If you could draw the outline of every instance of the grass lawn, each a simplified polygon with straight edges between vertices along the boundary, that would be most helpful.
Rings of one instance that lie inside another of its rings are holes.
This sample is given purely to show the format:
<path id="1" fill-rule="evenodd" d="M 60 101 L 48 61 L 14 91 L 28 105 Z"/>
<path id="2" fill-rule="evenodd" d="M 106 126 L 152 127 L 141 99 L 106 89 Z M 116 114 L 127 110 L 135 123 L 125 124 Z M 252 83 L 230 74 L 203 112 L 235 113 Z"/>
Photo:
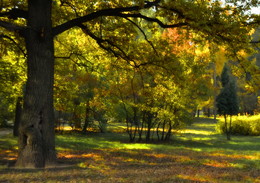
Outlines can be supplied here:
<path id="1" fill-rule="evenodd" d="M 111 133 L 86 135 L 76 134 L 56 135 L 56 142 L 57 152 L 61 166 L 42 169 L 22 169 L 8 168 L 7 163 L 16 159 L 17 151 L 17 140 L 10 135 L 0 135 L 0 182 L 86 182 L 180 182 L 192 182 L 197 183 L 204 182 L 231 183 L 260 182 L 260 136 L 232 136 L 232 141 L 227 141 L 225 135 L 216 134 L 215 129 L 215 125 L 212 119 L 200 118 L 186 130 L 174 135 L 172 143 L 156 143 L 152 144 L 136 143 L 129 143 L 127 134 L 121 133 Z"/>

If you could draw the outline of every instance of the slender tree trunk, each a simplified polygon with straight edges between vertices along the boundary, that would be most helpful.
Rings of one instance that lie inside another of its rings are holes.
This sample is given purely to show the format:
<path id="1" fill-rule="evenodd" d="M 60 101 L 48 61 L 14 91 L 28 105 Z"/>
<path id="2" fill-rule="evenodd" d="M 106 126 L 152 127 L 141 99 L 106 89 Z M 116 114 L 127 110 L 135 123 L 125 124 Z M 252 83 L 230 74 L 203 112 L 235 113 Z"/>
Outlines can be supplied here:
<path id="1" fill-rule="evenodd" d="M 207 116 L 210 117 L 211 115 L 210 108 L 207 108 Z"/>
<path id="2" fill-rule="evenodd" d="M 169 122 L 169 127 L 165 137 L 165 141 L 169 141 L 171 137 L 171 132 L 172 134 L 171 130 L 172 132 L 172 125 L 170 120 Z"/>
<path id="3" fill-rule="evenodd" d="M 217 108 L 216 104 L 217 106 L 216 102 L 217 94 L 216 88 L 217 90 L 217 81 L 216 77 L 217 79 L 216 68 L 215 61 L 214 63 L 213 67 L 214 65 L 213 71 L 214 69 L 213 74 L 213 92 L 214 90 L 213 94 L 214 96 L 213 109 L 214 121 L 216 124 L 217 120 Z"/>
<path id="4" fill-rule="evenodd" d="M 26 85 L 25 97 L 19 132 L 19 151 L 16 166 L 21 167 L 34 167 L 36 168 L 43 167 L 47 164 L 54 163 L 56 159 L 54 132 L 54 121 L 53 98 L 54 64 L 54 48 L 52 32 L 51 11 L 52 0 L 28 0 L 28 11 L 29 15 L 27 25 L 28 23 L 28 28 L 24 35 L 25 39 L 28 57 L 28 72 L 27 70 L 28 79 Z"/>
<path id="5" fill-rule="evenodd" d="M 80 130 L 81 128 L 81 120 L 78 114 L 77 113 L 77 106 L 74 106 L 74 110 L 72 119 L 73 119 L 74 124 L 74 128 L 77 130 Z"/>
<path id="6" fill-rule="evenodd" d="M 146 138 L 146 142 L 149 142 L 151 139 L 151 135 L 152 121 L 152 115 L 149 111 L 147 114 L 147 120 L 146 118 L 147 122 L 147 129 Z"/>
<path id="7" fill-rule="evenodd" d="M 228 126 L 227 117 L 227 115 L 224 115 L 225 121 L 225 131 L 227 139 L 228 140 L 230 140 L 230 131 L 229 133 L 230 129 Z"/>
<path id="8" fill-rule="evenodd" d="M 85 119 L 84 125 L 82 131 L 84 133 L 86 133 L 89 126 L 90 120 L 90 105 L 88 100 L 86 103 Z"/>
<path id="9" fill-rule="evenodd" d="M 18 136 L 19 134 L 19 126 L 21 118 L 22 106 L 22 97 L 18 97 L 17 99 L 15 113 L 15 117 L 13 131 L 13 136 Z"/>
<path id="10" fill-rule="evenodd" d="M 228 132 L 229 136 L 228 134 L 228 140 L 231 140 L 232 126 L 232 115 L 230 115 L 229 129 Z"/>
<path id="11" fill-rule="evenodd" d="M 225 125 L 224 123 L 225 127 L 225 132 L 228 140 L 228 135 L 227 122 L 226 115 L 224 114 Z"/>
<path id="12" fill-rule="evenodd" d="M 141 121 L 138 125 L 138 136 L 139 134 L 138 142 L 141 142 L 142 140 L 142 136 L 144 124 L 145 118 L 145 112 L 143 112 L 142 115 L 142 123 Z M 141 122 L 141 126 L 140 128 L 140 124 Z"/>
<path id="13" fill-rule="evenodd" d="M 162 132 L 161 141 L 165 140 L 164 139 L 165 130 L 166 120 L 164 120 L 163 123 L 162 128 Z"/>
<path id="14" fill-rule="evenodd" d="M 148 124 L 146 137 L 146 142 L 149 142 L 150 140 L 151 133 L 151 129 Z"/>
<path id="15" fill-rule="evenodd" d="M 156 132 L 158 141 L 160 140 L 160 137 L 159 132 L 160 134 L 159 130 L 161 122 L 159 122 L 157 126 Z"/>

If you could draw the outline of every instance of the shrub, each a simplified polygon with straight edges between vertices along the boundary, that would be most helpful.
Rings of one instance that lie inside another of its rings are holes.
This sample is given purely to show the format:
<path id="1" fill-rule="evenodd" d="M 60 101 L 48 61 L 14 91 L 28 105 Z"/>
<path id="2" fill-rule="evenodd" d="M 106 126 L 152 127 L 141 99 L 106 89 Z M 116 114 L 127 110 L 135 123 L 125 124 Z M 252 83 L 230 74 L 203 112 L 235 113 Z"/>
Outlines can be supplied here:
<path id="1" fill-rule="evenodd" d="M 232 119 L 232 125 L 231 134 L 238 135 L 260 135 L 260 115 L 256 115 L 258 116 L 239 116 L 235 117 L 235 115 Z M 223 133 L 225 133 L 225 130 L 224 119 L 220 119 L 218 123 L 216 128 L 218 132 Z M 228 121 L 229 123 L 229 120 Z"/>

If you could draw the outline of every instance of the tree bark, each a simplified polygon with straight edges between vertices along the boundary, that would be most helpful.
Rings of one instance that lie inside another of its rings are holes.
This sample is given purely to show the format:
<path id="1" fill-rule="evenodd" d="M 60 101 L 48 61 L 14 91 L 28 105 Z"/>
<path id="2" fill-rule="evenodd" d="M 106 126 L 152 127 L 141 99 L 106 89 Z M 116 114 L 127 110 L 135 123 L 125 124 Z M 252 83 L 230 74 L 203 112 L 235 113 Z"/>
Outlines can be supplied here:
<path id="1" fill-rule="evenodd" d="M 88 129 L 90 121 L 90 113 L 91 109 L 90 111 L 90 104 L 88 100 L 86 103 L 85 119 L 84 125 L 82 131 L 84 133 L 86 133 Z"/>
<path id="2" fill-rule="evenodd" d="M 213 65 L 214 63 L 213 68 L 213 98 L 214 96 L 213 109 L 214 121 L 216 124 L 217 120 L 217 102 L 216 104 L 217 93 L 216 88 L 217 90 L 217 78 L 216 69 L 216 65 L 214 61 Z"/>
<path id="3" fill-rule="evenodd" d="M 229 131 L 230 129 L 228 127 L 227 116 L 228 115 L 224 114 L 225 124 L 225 131 L 227 139 L 228 140 L 230 140 L 230 135 Z"/>
<path id="4" fill-rule="evenodd" d="M 19 126 L 21 118 L 22 106 L 22 97 L 18 97 L 17 99 L 15 113 L 15 117 L 13 131 L 13 136 L 17 137 L 19 134 Z"/>
<path id="5" fill-rule="evenodd" d="M 228 140 L 231 140 L 232 127 L 231 122 L 232 124 L 232 115 L 230 115 L 229 129 L 228 133 L 229 135 L 228 136 Z"/>
<path id="6" fill-rule="evenodd" d="M 56 159 L 54 132 L 54 121 L 53 98 L 54 64 L 54 48 L 52 32 L 51 11 L 52 0 L 29 0 L 28 3 L 28 22 L 27 20 L 28 27 L 24 34 L 28 58 L 27 62 L 28 68 L 27 74 L 28 78 L 26 85 L 25 97 L 19 132 L 19 147 L 18 158 L 16 164 L 19 167 L 31 167 L 38 168 L 43 167 L 47 164 L 54 163 Z"/>
<path id="7" fill-rule="evenodd" d="M 146 138 L 146 142 L 149 142 L 151 139 L 151 133 L 152 123 L 153 117 L 151 113 L 149 111 L 147 114 L 147 120 L 146 118 L 147 122 L 146 120 L 147 124 L 147 129 Z"/>

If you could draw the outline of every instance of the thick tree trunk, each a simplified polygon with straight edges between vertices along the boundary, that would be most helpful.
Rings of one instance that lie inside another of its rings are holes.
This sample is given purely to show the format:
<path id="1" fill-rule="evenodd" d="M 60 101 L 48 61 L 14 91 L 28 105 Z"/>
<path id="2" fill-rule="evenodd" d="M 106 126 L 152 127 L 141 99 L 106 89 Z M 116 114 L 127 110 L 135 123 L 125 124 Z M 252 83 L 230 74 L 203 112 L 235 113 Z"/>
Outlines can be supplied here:
<path id="1" fill-rule="evenodd" d="M 28 78 L 26 86 L 24 105 L 19 130 L 19 151 L 16 166 L 21 167 L 43 167 L 47 164 L 54 163 L 56 159 L 54 135 L 54 122 L 53 99 L 54 56 L 53 38 L 52 34 L 51 11 L 51 0 L 28 0 L 28 7 L 29 16 L 28 21 L 28 29 L 25 33 L 25 38 L 28 57 Z"/>

